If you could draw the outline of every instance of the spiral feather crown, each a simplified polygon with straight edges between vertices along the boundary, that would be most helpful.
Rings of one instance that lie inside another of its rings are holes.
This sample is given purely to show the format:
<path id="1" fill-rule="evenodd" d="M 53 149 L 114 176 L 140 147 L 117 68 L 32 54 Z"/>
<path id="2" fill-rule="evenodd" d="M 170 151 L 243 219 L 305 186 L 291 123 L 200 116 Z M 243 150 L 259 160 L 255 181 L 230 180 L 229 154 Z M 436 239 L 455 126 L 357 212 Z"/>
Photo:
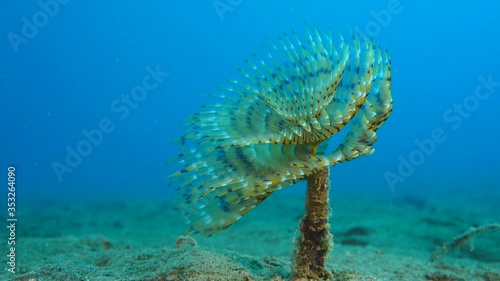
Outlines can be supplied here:
<path id="1" fill-rule="evenodd" d="M 377 138 L 376 131 L 390 115 L 392 108 L 391 85 L 391 61 L 388 53 L 370 39 L 352 35 L 352 39 L 345 41 L 341 34 L 339 45 L 335 47 L 331 35 L 316 29 L 312 32 L 307 31 L 306 39 L 301 41 L 295 33 L 279 37 L 277 43 L 269 42 L 270 52 L 263 47 L 264 58 L 254 55 L 253 60 L 245 60 L 247 67 L 240 69 L 241 75 L 239 79 L 228 79 L 213 95 L 221 101 L 216 104 L 203 106 L 200 111 L 189 118 L 187 133 L 181 139 L 188 149 L 170 161 L 179 164 L 179 170 L 169 176 L 178 188 L 183 200 L 180 206 L 190 226 L 189 232 L 213 235 L 227 228 L 264 200 L 275 191 L 297 183 L 321 168 L 373 153 L 372 146 Z M 339 146 L 327 154 L 325 147 L 329 140 L 350 122 L 347 134 Z"/>

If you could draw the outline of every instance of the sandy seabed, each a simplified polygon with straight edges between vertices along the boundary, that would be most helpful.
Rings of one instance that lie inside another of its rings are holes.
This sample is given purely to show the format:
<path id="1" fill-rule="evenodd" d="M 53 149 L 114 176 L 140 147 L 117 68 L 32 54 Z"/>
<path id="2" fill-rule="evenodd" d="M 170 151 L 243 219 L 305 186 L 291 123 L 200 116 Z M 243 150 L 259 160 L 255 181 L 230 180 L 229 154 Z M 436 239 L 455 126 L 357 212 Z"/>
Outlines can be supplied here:
<path id="1" fill-rule="evenodd" d="M 175 208 L 176 202 L 158 199 L 138 200 L 122 200 L 112 199 L 97 203 L 42 200 L 18 211 L 18 226 L 16 232 L 16 274 L 9 273 L 5 262 L 0 280 L 34 281 L 57 280 L 250 280 L 289 280 L 291 276 L 291 260 L 294 244 L 293 239 L 298 236 L 298 226 L 303 213 L 304 196 L 286 193 L 273 195 L 236 224 L 220 234 L 209 238 L 196 236 L 196 246 L 190 240 L 175 245 L 186 226 Z M 498 207 L 479 204 L 439 204 L 431 200 L 409 196 L 386 198 L 370 198 L 351 195 L 331 199 L 331 231 L 334 236 L 334 246 L 329 256 L 328 265 L 336 280 L 374 280 L 489 281 L 500 280 L 500 231 L 491 231 L 480 235 L 443 255 L 435 262 L 430 261 L 431 254 L 438 247 L 463 233 L 471 227 L 494 222 L 500 218 Z M 8 246 L 5 242 L 4 252 L 8 254 Z"/>

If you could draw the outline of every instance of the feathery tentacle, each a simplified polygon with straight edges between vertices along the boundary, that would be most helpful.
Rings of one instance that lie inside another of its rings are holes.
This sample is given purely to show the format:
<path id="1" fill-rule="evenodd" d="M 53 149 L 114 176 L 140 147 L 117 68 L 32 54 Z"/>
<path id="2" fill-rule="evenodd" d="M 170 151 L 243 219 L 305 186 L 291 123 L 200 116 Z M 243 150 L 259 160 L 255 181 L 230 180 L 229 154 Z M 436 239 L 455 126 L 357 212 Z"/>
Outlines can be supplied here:
<path id="1" fill-rule="evenodd" d="M 231 225 L 275 191 L 297 183 L 321 168 L 373 153 L 372 146 L 377 138 L 376 131 L 385 121 L 392 111 L 391 82 L 391 63 L 389 55 L 370 39 L 353 35 L 349 43 L 342 39 L 337 49 L 330 34 L 314 29 L 313 33 L 307 30 L 306 40 L 302 42 L 296 34 L 279 36 L 278 44 L 269 41 L 271 52 L 262 47 L 264 56 L 253 55 L 253 60 L 245 60 L 248 69 L 239 69 L 242 79 L 229 79 L 212 95 L 221 101 L 216 104 L 203 106 L 201 110 L 189 118 L 187 134 L 181 138 L 190 149 L 172 160 L 181 168 L 170 176 L 184 198 L 180 207 L 191 226 L 189 232 L 210 235 L 220 232 Z M 352 126 L 342 143 L 331 154 L 325 155 L 327 142 L 350 122 Z"/>

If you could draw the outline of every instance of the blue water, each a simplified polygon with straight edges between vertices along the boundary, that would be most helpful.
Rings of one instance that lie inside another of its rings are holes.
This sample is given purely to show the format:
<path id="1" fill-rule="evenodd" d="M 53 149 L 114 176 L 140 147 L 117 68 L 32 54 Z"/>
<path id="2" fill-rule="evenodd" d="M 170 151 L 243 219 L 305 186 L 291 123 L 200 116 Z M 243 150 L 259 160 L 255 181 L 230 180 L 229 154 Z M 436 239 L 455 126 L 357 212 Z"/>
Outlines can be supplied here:
<path id="1" fill-rule="evenodd" d="M 81 198 L 172 196 L 172 190 L 166 188 L 166 176 L 176 169 L 163 163 L 180 152 L 180 144 L 170 142 L 181 135 L 186 117 L 207 101 L 202 95 L 210 92 L 226 78 L 238 78 L 237 67 L 266 41 L 292 29 L 303 35 L 306 24 L 349 34 L 350 28 L 372 36 L 389 50 L 392 57 L 394 110 L 388 121 L 378 132 L 379 138 L 374 155 L 340 165 L 331 172 L 335 191 L 384 195 L 414 193 L 424 197 L 433 194 L 500 199 L 500 132 L 500 70 L 498 17 L 500 5 L 493 1 L 457 1 L 435 5 L 435 1 L 357 1 L 354 5 L 347 1 L 316 1 L 315 5 L 300 1 L 197 1 L 196 5 L 188 1 L 143 2 L 133 1 L 42 1 L 5 2 L 0 9 L 0 89 L 2 97 L 0 104 L 0 178 L 6 179 L 8 165 L 15 165 L 18 197 L 26 201 L 48 197 L 57 200 Z M 139 89 L 146 76 L 150 87 L 137 101 L 128 101 L 124 97 Z M 45 12 L 43 3 L 52 3 Z"/>

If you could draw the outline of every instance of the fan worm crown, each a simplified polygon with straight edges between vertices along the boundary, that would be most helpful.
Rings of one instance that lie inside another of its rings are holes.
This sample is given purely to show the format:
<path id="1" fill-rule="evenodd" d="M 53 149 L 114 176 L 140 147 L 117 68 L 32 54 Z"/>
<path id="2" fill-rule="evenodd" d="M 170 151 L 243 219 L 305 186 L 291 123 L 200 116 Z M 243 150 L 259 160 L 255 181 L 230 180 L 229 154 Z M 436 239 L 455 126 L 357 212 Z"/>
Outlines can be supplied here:
<path id="1" fill-rule="evenodd" d="M 187 133 L 182 138 L 188 150 L 172 160 L 179 166 L 179 171 L 170 175 L 173 184 L 177 185 L 184 200 L 180 206 L 190 226 L 189 232 L 210 235 L 220 232 L 231 225 L 275 191 L 294 184 L 323 167 L 330 166 L 372 153 L 377 136 L 375 132 L 389 116 L 392 108 L 391 85 L 391 62 L 388 53 L 370 39 L 352 35 L 351 39 L 345 40 L 340 35 L 340 42 L 335 46 L 331 34 L 316 30 L 307 32 L 305 40 L 300 40 L 296 34 L 280 36 L 276 42 L 270 42 L 267 49 L 262 47 L 263 58 L 256 55 L 250 60 L 245 60 L 247 66 L 240 69 L 241 77 L 237 79 L 228 79 L 213 95 L 221 102 L 205 106 L 189 118 Z M 351 122 L 348 133 L 340 145 L 329 154 L 324 149 L 329 139 Z"/>

